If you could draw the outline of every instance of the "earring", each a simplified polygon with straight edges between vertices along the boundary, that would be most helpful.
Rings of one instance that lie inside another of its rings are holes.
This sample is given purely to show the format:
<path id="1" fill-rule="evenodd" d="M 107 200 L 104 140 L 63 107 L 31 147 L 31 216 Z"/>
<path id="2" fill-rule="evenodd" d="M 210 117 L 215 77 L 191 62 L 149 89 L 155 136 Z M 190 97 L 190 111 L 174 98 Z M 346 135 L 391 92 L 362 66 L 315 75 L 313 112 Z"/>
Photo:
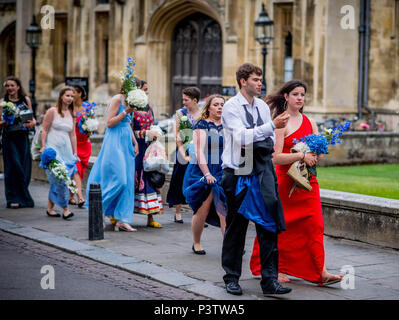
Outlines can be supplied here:
<path id="1" fill-rule="evenodd" d="M 284 107 L 283 106 L 284 111 L 287 110 L 287 100 L 285 100 Z"/>

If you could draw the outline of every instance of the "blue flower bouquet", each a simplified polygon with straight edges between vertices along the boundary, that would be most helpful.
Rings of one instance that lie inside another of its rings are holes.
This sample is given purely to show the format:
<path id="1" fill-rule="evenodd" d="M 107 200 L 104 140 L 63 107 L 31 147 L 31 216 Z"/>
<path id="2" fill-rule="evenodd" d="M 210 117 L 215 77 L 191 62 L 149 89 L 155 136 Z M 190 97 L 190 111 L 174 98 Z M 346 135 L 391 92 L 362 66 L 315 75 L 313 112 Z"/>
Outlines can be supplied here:
<path id="1" fill-rule="evenodd" d="M 78 191 L 75 187 L 75 182 L 68 175 L 68 170 L 63 162 L 56 159 L 56 151 L 51 148 L 46 148 L 41 155 L 41 160 L 40 167 L 49 171 L 55 178 L 59 183 L 65 183 L 70 191 L 75 194 Z"/>
<path id="2" fill-rule="evenodd" d="M 82 116 L 78 124 L 79 131 L 83 134 L 86 134 L 89 138 L 92 133 L 98 129 L 99 123 L 95 116 L 95 111 L 98 105 L 94 102 L 90 103 L 91 102 L 87 101 L 83 103 L 84 111 L 81 113 L 77 113 L 78 116 Z"/>
<path id="3" fill-rule="evenodd" d="M 2 108 L 2 117 L 4 121 L 5 121 L 7 125 L 14 125 L 15 122 L 19 122 L 20 118 L 19 109 L 14 103 L 4 101 L 0 103 L 0 107 Z"/>
<path id="4" fill-rule="evenodd" d="M 351 126 L 351 122 L 347 121 L 344 125 L 338 125 L 337 127 L 330 129 L 325 129 L 324 134 L 312 134 L 304 137 L 299 140 L 295 139 L 293 141 L 295 144 L 291 151 L 292 153 L 299 152 L 307 153 L 308 152 L 314 153 L 318 156 L 322 154 L 327 154 L 328 152 L 329 145 L 335 145 L 341 143 L 340 137 L 342 136 L 343 132 L 347 131 Z M 313 176 L 317 177 L 316 165 L 312 166 L 307 166 L 301 161 L 297 161 L 292 164 L 287 173 L 295 182 L 289 196 L 290 196 L 296 187 L 310 191 L 312 188 L 309 182 L 312 177 Z"/>

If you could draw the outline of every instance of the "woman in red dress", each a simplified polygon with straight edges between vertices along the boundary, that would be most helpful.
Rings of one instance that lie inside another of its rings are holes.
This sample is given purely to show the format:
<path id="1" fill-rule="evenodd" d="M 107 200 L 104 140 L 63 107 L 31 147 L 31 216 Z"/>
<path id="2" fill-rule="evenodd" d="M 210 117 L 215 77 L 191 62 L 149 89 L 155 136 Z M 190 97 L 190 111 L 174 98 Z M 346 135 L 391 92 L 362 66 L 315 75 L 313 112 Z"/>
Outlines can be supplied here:
<path id="1" fill-rule="evenodd" d="M 320 286 L 332 284 L 341 281 L 342 277 L 328 272 L 325 266 L 325 257 L 323 239 L 324 225 L 320 198 L 319 187 L 316 177 L 312 176 L 310 183 L 312 190 L 296 189 L 290 194 L 295 182 L 286 174 L 293 162 L 299 161 L 311 167 L 321 159 L 315 153 L 290 153 L 290 149 L 294 146 L 293 140 L 312 134 L 318 134 L 318 129 L 315 123 L 303 114 L 303 109 L 307 85 L 297 80 L 287 82 L 275 95 L 266 97 L 266 101 L 270 107 L 273 118 L 287 110 L 290 116 L 287 126 L 282 129 L 276 129 L 275 153 L 273 154 L 279 188 L 279 193 L 283 207 L 286 225 L 286 231 L 282 232 L 278 237 L 279 265 L 279 281 L 284 282 L 290 281 L 286 274 L 319 284 Z M 255 238 L 254 248 L 249 265 L 254 276 L 260 274 L 259 244 Z"/>
<path id="2" fill-rule="evenodd" d="M 74 199 L 74 195 L 71 193 L 69 203 L 73 205 L 76 204 L 81 208 L 84 205 L 85 201 L 83 198 L 81 185 L 84 178 L 85 170 L 87 168 L 91 154 L 91 143 L 89 138 L 86 134 L 82 134 L 79 129 L 78 125 L 80 120 L 83 115 L 80 114 L 84 111 L 83 101 L 87 99 L 85 89 L 80 86 L 77 85 L 73 86 L 74 92 L 74 113 L 76 122 L 75 123 L 75 129 L 77 141 L 77 153 L 79 160 L 76 164 L 78 172 L 73 178 L 76 184 L 78 200 L 78 203 Z"/>

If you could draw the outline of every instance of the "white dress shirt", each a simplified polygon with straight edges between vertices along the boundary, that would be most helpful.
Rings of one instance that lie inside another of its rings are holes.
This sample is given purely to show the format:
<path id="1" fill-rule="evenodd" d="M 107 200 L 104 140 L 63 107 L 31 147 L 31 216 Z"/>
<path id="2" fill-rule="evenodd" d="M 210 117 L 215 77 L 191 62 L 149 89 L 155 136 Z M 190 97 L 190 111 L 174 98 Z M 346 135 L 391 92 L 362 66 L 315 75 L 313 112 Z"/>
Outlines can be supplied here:
<path id="1" fill-rule="evenodd" d="M 239 92 L 238 94 L 227 101 L 223 107 L 222 114 L 222 120 L 224 140 L 224 146 L 222 156 L 222 168 L 239 169 L 240 164 L 244 162 L 244 158 L 241 157 L 241 152 L 242 146 L 247 146 L 246 153 L 251 151 L 250 147 L 254 142 L 263 141 L 270 136 L 275 143 L 275 135 L 274 131 L 275 127 L 272 121 L 268 105 L 262 100 L 258 98 L 254 98 L 253 106 L 252 104 L 251 106 L 244 96 Z M 255 126 L 254 128 L 249 128 L 253 125 L 248 123 L 244 106 L 245 106 L 250 114 L 252 114 Z M 256 108 L 259 110 L 259 114 L 264 124 L 259 126 L 256 126 L 258 115 Z"/>

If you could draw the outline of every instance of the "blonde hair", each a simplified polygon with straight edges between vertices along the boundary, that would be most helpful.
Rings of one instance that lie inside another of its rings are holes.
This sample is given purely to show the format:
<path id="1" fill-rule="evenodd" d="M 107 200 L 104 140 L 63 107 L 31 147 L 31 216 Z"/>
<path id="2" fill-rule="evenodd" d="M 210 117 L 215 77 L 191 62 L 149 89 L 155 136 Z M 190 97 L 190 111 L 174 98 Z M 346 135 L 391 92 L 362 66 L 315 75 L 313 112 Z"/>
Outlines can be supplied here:
<path id="1" fill-rule="evenodd" d="M 205 104 L 197 121 L 206 120 L 208 117 L 209 119 L 209 109 L 212 103 L 213 99 L 218 98 L 220 98 L 224 100 L 225 102 L 225 98 L 222 95 L 218 94 L 214 94 L 210 96 L 209 96 Z"/>

